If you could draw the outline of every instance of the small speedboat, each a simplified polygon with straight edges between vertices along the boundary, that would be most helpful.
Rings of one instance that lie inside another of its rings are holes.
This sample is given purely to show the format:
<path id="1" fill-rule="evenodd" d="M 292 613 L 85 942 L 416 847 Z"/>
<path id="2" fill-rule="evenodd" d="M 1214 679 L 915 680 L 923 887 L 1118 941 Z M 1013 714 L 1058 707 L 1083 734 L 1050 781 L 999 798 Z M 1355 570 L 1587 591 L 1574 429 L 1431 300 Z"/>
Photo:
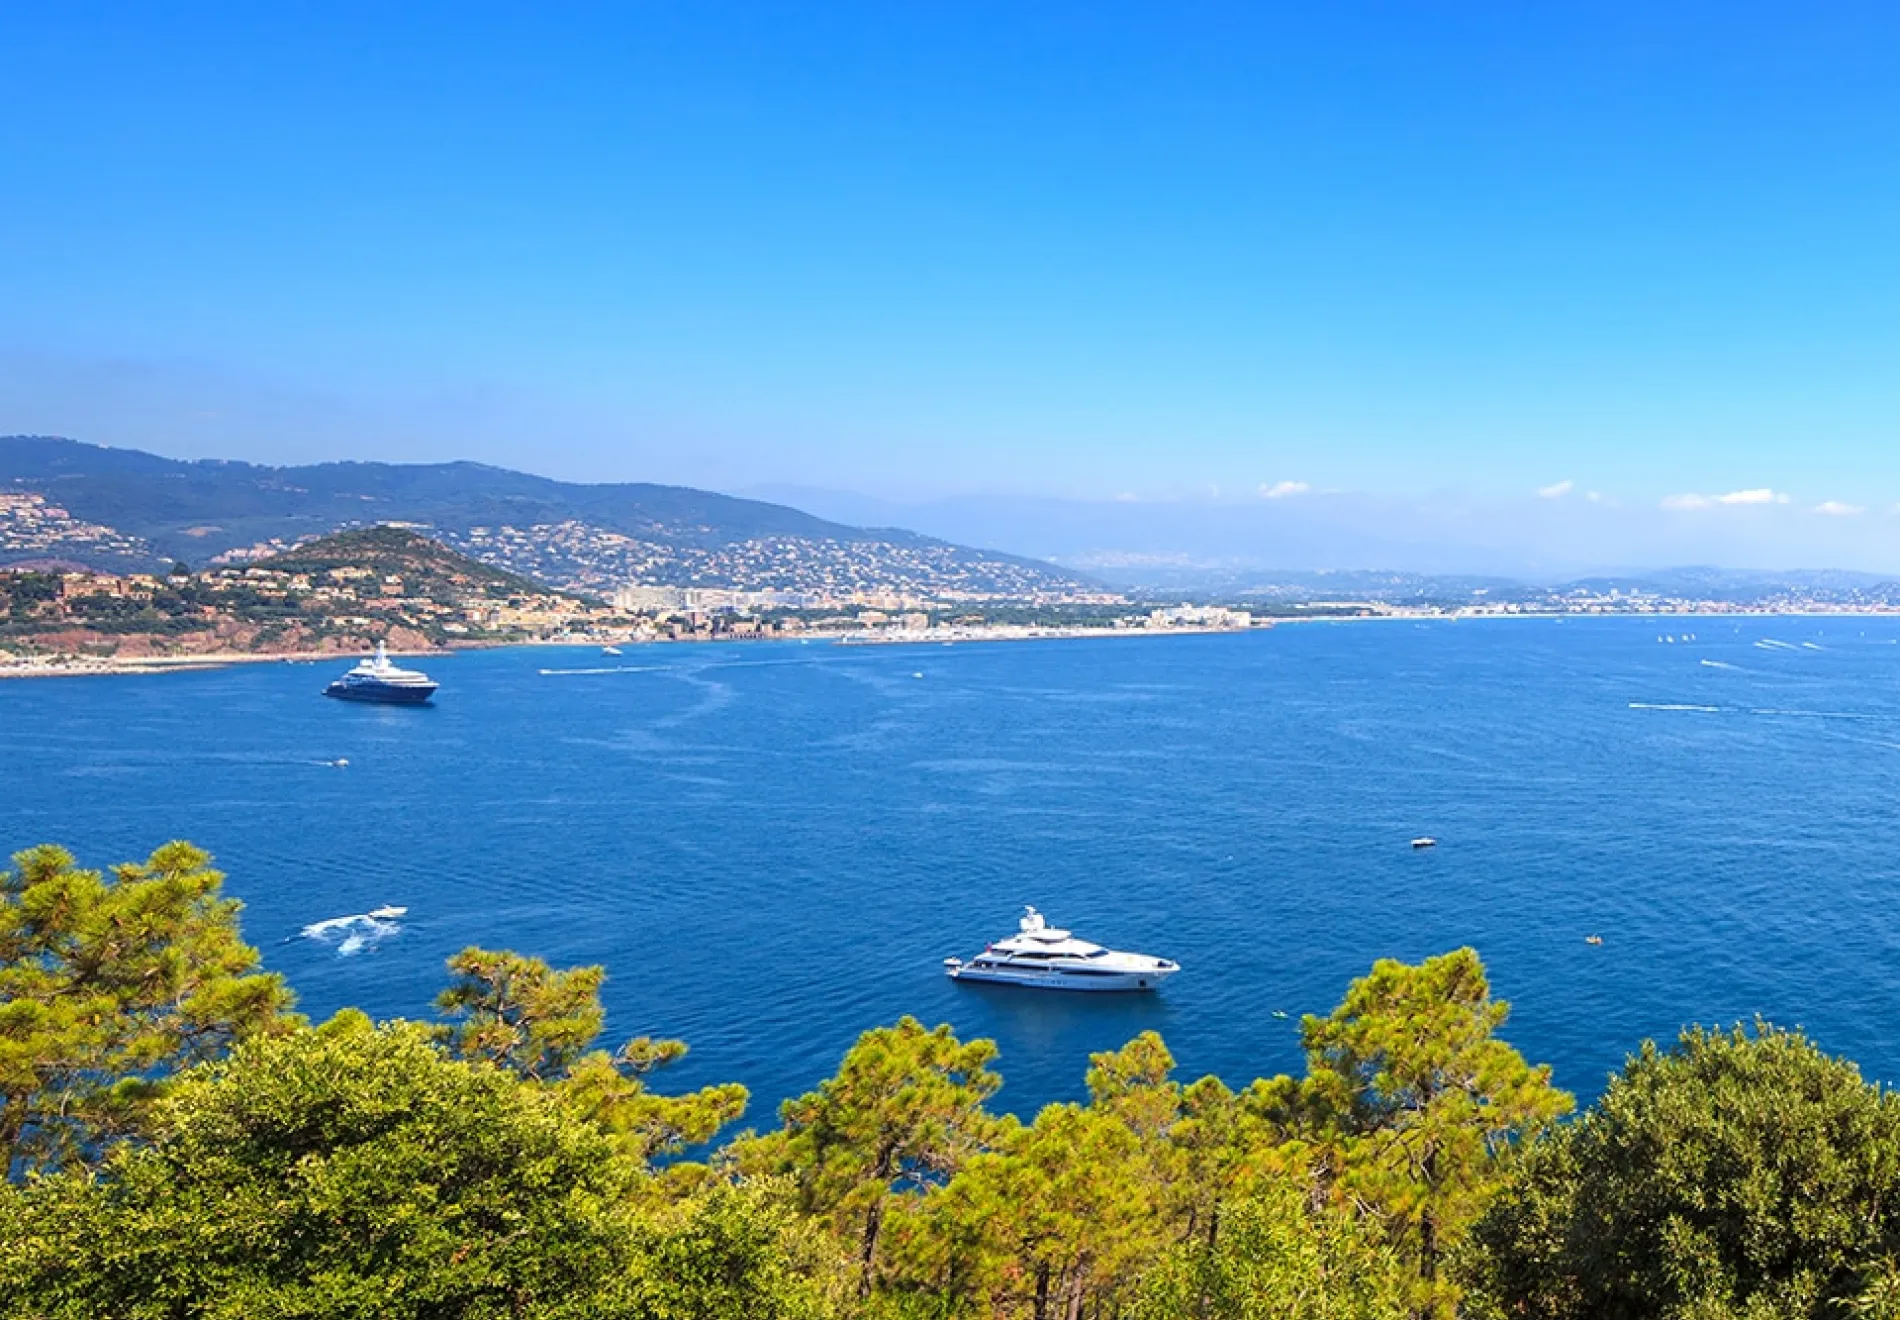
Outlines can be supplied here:
<path id="1" fill-rule="evenodd" d="M 1049 926 L 1035 907 L 1028 907 L 1015 935 L 987 946 L 984 952 L 967 961 L 954 957 L 944 959 L 946 972 L 952 979 L 1050 989 L 1085 991 L 1143 991 L 1155 989 L 1166 978 L 1181 970 L 1177 962 L 1148 955 L 1111 950 L 1074 937 L 1070 931 Z"/>
<path id="2" fill-rule="evenodd" d="M 1429 836 L 1422 836 L 1411 840 L 1411 847 L 1416 850 L 1431 849 L 1437 845 L 1437 840 Z"/>
<path id="3" fill-rule="evenodd" d="M 623 653 L 619 647 L 612 645 L 604 645 L 601 649 L 603 655 L 610 656 L 621 656 Z"/>
<path id="4" fill-rule="evenodd" d="M 408 910 L 407 906 L 385 905 L 371 910 L 364 915 L 370 918 L 378 920 L 394 920 L 405 916 Z"/>

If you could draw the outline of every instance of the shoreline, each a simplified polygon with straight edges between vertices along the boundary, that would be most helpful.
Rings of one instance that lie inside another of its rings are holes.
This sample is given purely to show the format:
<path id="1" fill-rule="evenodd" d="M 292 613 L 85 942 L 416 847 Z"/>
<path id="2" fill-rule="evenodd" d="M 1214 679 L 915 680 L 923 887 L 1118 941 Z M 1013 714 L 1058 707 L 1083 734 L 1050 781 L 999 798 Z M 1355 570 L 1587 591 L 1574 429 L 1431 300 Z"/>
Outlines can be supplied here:
<path id="1" fill-rule="evenodd" d="M 1900 611 L 1832 610 L 1737 610 L 1656 614 L 1596 614 L 1561 612 L 1460 612 L 1429 614 L 1405 613 L 1275 616 L 1245 628 L 1191 625 L 1165 628 L 1116 628 L 1056 625 L 1004 625 L 873 635 L 858 630 L 813 632 L 769 639 L 738 637 L 693 638 L 529 639 L 394 651 L 390 654 L 411 657 L 450 656 L 458 652 L 523 647 L 577 647 L 818 642 L 854 647 L 939 646 L 997 642 L 1261 634 L 1283 625 L 1371 623 L 1451 623 L 1526 620 L 1644 620 L 1661 624 L 1670 621 L 1740 619 L 1900 619 Z M 357 653 L 344 651 L 217 652 L 192 655 L 54 658 L 21 656 L 0 659 L 0 680 L 141 675 L 213 670 L 246 664 L 352 662 Z"/>
<path id="2" fill-rule="evenodd" d="M 192 655 L 122 657 L 73 657 L 59 660 L 49 657 L 16 657 L 0 660 L 0 679 L 16 679 L 154 674 L 217 669 L 247 664 L 286 663 L 354 662 L 354 652 L 212 652 Z M 414 656 L 440 656 L 453 653 L 446 649 L 400 651 L 391 654 Z"/>

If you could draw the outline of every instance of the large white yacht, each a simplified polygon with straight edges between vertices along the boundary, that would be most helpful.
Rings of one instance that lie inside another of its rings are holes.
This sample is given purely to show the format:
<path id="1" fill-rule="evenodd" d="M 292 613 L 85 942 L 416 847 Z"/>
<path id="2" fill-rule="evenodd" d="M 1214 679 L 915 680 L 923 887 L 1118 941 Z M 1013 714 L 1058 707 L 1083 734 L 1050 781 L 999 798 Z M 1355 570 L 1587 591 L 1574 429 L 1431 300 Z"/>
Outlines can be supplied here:
<path id="1" fill-rule="evenodd" d="M 954 979 L 1078 991 L 1150 991 L 1181 969 L 1176 962 L 1147 955 L 1112 950 L 1074 937 L 1070 931 L 1049 926 L 1034 906 L 1020 919 L 1018 934 L 992 944 L 968 961 L 953 957 L 944 959 L 947 974 Z"/>
<path id="2" fill-rule="evenodd" d="M 439 686 L 421 672 L 398 668 L 388 658 L 384 642 L 378 641 L 374 656 L 364 660 L 324 689 L 324 695 L 339 699 L 394 704 L 427 704 Z"/>

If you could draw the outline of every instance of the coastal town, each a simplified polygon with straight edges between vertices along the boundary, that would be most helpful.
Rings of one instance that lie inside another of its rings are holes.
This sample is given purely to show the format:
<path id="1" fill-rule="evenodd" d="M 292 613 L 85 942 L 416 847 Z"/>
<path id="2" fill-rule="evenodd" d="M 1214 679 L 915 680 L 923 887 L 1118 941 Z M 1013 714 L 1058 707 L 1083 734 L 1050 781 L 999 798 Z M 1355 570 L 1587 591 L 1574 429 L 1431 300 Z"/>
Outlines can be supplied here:
<path id="1" fill-rule="evenodd" d="M 0 495 L 0 548 L 13 562 L 0 566 L 0 675 L 219 663 L 248 658 L 359 653 L 379 642 L 408 651 L 494 645 L 820 639 L 858 645 L 1245 631 L 1303 619 L 1420 619 L 1563 616 L 1665 616 L 1900 613 L 1900 584 L 1877 581 L 1787 582 L 1691 591 L 1630 582 L 1584 582 L 1555 587 L 1394 579 L 1356 594 L 1318 585 L 1235 592 L 1218 599 L 1159 601 L 1089 583 L 1056 590 L 1044 577 L 1011 591 L 939 572 L 924 582 L 870 562 L 837 581 L 823 575 L 716 574 L 718 585 L 624 577 L 599 592 L 541 582 L 514 567 L 534 557 L 519 548 L 502 555 L 491 537 L 453 546 L 406 525 L 377 525 L 217 556 L 200 570 L 175 561 L 165 572 L 114 572 L 45 554 L 84 542 L 103 553 L 133 553 L 137 546 L 108 527 L 84 523 L 40 496 Z"/>
<path id="2" fill-rule="evenodd" d="M 1249 612 L 1205 605 L 1131 611 L 1125 598 L 1098 593 L 1064 603 L 1009 601 L 1010 609 L 984 611 L 962 593 L 919 594 L 894 588 L 844 593 L 629 586 L 604 599 L 550 588 L 468 557 L 406 528 L 380 527 L 339 533 L 255 562 L 218 564 L 196 571 L 180 563 L 164 574 L 19 567 L 0 571 L 0 673 L 164 667 L 260 657 L 344 654 L 366 650 L 380 640 L 400 651 L 530 643 L 618 643 L 818 638 L 864 642 L 936 641 L 1060 636 L 1109 632 L 1241 630 L 1257 622 Z"/>
<path id="3" fill-rule="evenodd" d="M 104 525 L 78 519 L 61 506 L 34 492 L 0 490 L 0 554 L 17 561 L 39 557 L 66 559 L 81 557 L 88 562 L 107 563 L 114 561 L 137 563 L 151 559 L 151 547 L 143 539 Z"/>

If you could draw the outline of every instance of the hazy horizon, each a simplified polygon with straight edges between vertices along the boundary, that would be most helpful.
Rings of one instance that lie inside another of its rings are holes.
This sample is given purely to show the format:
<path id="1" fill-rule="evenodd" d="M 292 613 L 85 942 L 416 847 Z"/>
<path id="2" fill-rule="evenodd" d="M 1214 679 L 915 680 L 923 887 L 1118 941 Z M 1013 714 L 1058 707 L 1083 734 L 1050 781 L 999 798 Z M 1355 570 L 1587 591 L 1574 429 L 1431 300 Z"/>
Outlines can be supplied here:
<path id="1" fill-rule="evenodd" d="M 1052 562 L 1109 580 L 1132 584 L 1229 585 L 1249 577 L 1320 572 L 1394 572 L 1446 576 L 1490 576 L 1534 582 L 1645 574 L 1692 567 L 1763 573 L 1900 573 L 1897 557 L 1852 536 L 1881 529 L 1876 519 L 1830 517 L 1841 533 L 1833 557 L 1803 559 L 1789 532 L 1803 517 L 1829 517 L 1778 500 L 1710 501 L 1701 519 L 1673 523 L 1645 509 L 1569 491 L 1545 491 L 1513 503 L 1454 495 L 1413 503 L 1334 492 L 1203 493 L 1164 499 L 1093 500 L 974 491 L 925 500 L 893 500 L 848 490 L 789 485 L 728 486 L 714 493 L 786 505 L 831 521 L 864 528 L 895 527 L 969 545 Z M 254 461 L 231 455 L 191 455 L 150 450 L 164 458 L 207 462 Z M 551 474 L 531 464 L 516 469 L 539 477 Z"/>

